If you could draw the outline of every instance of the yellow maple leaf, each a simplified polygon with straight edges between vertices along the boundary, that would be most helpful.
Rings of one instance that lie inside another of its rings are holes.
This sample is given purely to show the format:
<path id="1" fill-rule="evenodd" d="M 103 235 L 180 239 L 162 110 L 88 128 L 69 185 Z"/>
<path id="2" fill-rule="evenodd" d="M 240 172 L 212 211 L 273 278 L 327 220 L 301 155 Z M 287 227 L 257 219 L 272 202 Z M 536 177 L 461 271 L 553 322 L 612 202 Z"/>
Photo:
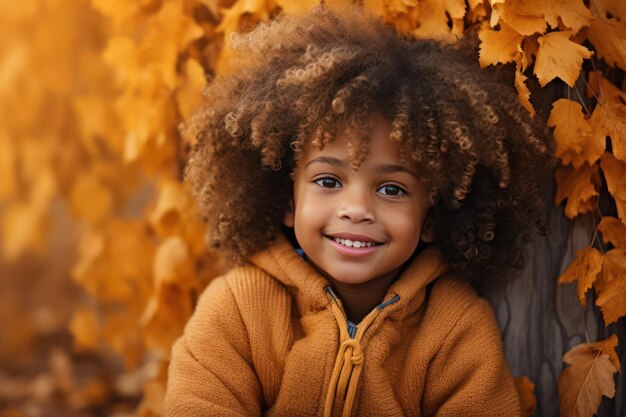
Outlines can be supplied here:
<path id="1" fill-rule="evenodd" d="M 220 8 L 223 17 L 216 30 L 225 34 L 225 39 L 228 39 L 229 33 L 234 33 L 239 31 L 240 21 L 243 15 L 251 15 L 253 19 L 258 21 L 267 20 L 270 11 L 272 11 L 276 6 L 276 0 L 238 0 L 229 8 Z"/>
<path id="2" fill-rule="evenodd" d="M 559 18 L 565 27 L 570 28 L 575 34 L 583 27 L 588 25 L 593 16 L 589 9 L 585 5 L 583 0 L 551 0 L 539 2 L 543 7 L 544 17 L 548 24 L 553 28 L 559 27 Z"/>
<path id="3" fill-rule="evenodd" d="M 485 67 L 489 65 L 512 62 L 519 53 L 523 36 L 518 33 L 505 23 L 500 23 L 500 30 L 495 31 L 484 21 L 479 31 L 478 35 L 481 41 L 479 55 L 479 60 L 481 67 Z"/>
<path id="4" fill-rule="evenodd" d="M 206 84 L 205 71 L 198 61 L 194 59 L 188 59 L 184 65 L 184 74 L 180 76 L 181 80 L 178 84 L 179 86 L 176 93 L 176 98 L 183 120 L 188 120 L 193 112 L 202 104 L 202 87 Z"/>
<path id="5" fill-rule="evenodd" d="M 199 38 L 204 34 L 204 30 L 192 19 L 184 14 L 183 4 L 178 2 L 165 2 L 157 14 L 151 17 L 148 25 L 149 29 L 141 45 L 141 51 L 142 61 L 149 63 L 161 76 L 163 81 L 168 88 L 173 89 L 177 86 L 177 59 L 191 41 Z"/>
<path id="6" fill-rule="evenodd" d="M 580 169 L 576 169 L 570 165 L 560 166 L 555 170 L 555 178 L 557 185 L 555 196 L 555 204 L 558 205 L 562 201 L 567 198 L 567 202 L 565 208 L 566 217 L 573 218 L 578 215 L 595 209 L 595 199 L 599 194 L 597 189 L 601 184 L 601 180 L 597 164 L 590 166 L 584 163 Z"/>
<path id="7" fill-rule="evenodd" d="M 600 165 L 603 171 L 607 184 L 608 190 L 613 197 L 616 203 L 618 216 L 623 223 L 626 224 L 626 162 L 616 159 L 611 153 L 604 153 L 600 159 Z"/>
<path id="8" fill-rule="evenodd" d="M 418 25 L 419 7 L 417 0 L 394 0 L 382 2 L 378 0 L 364 0 L 363 5 L 367 10 L 378 16 L 384 21 L 393 25 L 401 33 L 407 35 L 413 34 Z"/>
<path id="9" fill-rule="evenodd" d="M 461 0 L 419 0 L 419 26 L 413 31 L 413 35 L 419 38 L 430 38 L 448 42 L 452 42 L 460 38 L 459 27 L 454 24 L 465 17 L 465 1 Z M 449 26 L 449 18 L 452 23 L 452 31 Z"/>
<path id="10" fill-rule="evenodd" d="M 624 22 L 620 22 L 613 18 L 609 19 L 595 18 L 592 22 L 587 32 L 590 41 L 597 52 L 598 57 L 604 59 L 609 65 L 626 70 L 626 26 Z"/>
<path id="11" fill-rule="evenodd" d="M 596 248 L 587 247 L 577 251 L 577 258 L 565 271 L 558 279 L 558 284 L 570 283 L 577 279 L 577 291 L 581 305 L 586 305 L 586 300 L 585 296 L 587 291 L 591 288 L 602 268 L 604 259 L 602 254 Z"/>
<path id="12" fill-rule="evenodd" d="M 583 343 L 573 348 L 564 355 L 563 361 L 570 364 L 560 376 L 558 384 L 560 411 L 561 416 L 572 416 L 591 417 L 597 410 L 600 404 L 602 396 L 613 398 L 615 390 L 613 375 L 617 370 L 608 353 L 598 349 L 599 345 Z"/>
<path id="13" fill-rule="evenodd" d="M 584 116 L 582 111 L 582 107 L 579 103 L 566 99 L 560 99 L 553 103 L 551 114 L 547 123 L 549 127 L 555 127 L 554 134 L 556 142 L 556 155 L 561 158 L 564 164 L 572 163 L 576 169 L 586 163 L 591 165 L 596 162 L 605 149 L 605 135 L 594 136 L 592 127 Z"/>
<path id="14" fill-rule="evenodd" d="M 571 31 L 559 31 L 549 33 L 538 38 L 539 47 L 535 63 L 534 72 L 543 88 L 549 82 L 558 77 L 572 87 L 579 75 L 582 65 L 583 59 L 591 57 L 594 53 L 581 45 L 569 40 L 572 35 Z"/>
<path id="15" fill-rule="evenodd" d="M 523 75 L 522 70 L 518 67 L 515 73 L 515 87 L 518 93 L 518 99 L 521 105 L 533 116 L 535 115 L 535 111 L 533 106 L 530 100 L 530 91 L 526 84 L 527 77 Z"/>
<path id="16" fill-rule="evenodd" d="M 167 284 L 174 285 L 184 289 L 191 289 L 197 287 L 197 281 L 195 277 L 195 269 L 192 257 L 186 242 L 180 236 L 173 236 L 164 240 L 158 247 L 154 256 L 153 269 L 153 277 L 155 284 L 155 291 L 157 294 L 160 290 L 160 286 Z"/>
<path id="17" fill-rule="evenodd" d="M 305 14 L 311 10 L 321 2 L 318 0 L 301 0 L 297 1 L 289 0 L 276 0 L 276 4 L 282 9 L 284 13 L 289 14 Z"/>
<path id="18" fill-rule="evenodd" d="M 109 189 L 100 179 L 93 175 L 88 174 L 78 176 L 73 184 L 69 198 L 70 206 L 74 215 L 87 220 L 92 223 L 98 223 L 110 214 L 114 206 L 114 200 L 112 192 Z"/>
<path id="19" fill-rule="evenodd" d="M 58 190 L 52 169 L 44 168 L 35 178 L 26 200 L 14 202 L 5 208 L 0 218 L 0 230 L 3 241 L 2 252 L 6 259 L 13 260 L 29 248 L 42 253 L 45 249 L 45 238 L 50 226 L 50 219 L 48 213 L 49 203 Z"/>
<path id="20" fill-rule="evenodd" d="M 517 32 L 525 36 L 529 36 L 535 33 L 544 33 L 546 29 L 547 25 L 544 17 L 540 0 L 491 0 L 492 10 L 490 24 L 494 28 L 499 22 L 505 22 Z"/>
<path id="21" fill-rule="evenodd" d="M 604 216 L 600 222 L 597 227 L 602 234 L 602 239 L 605 244 L 611 243 L 617 247 L 622 247 L 626 248 L 626 226 L 622 223 L 616 217 Z"/>
<path id="22" fill-rule="evenodd" d="M 98 319 L 95 313 L 92 309 L 84 308 L 79 308 L 74 311 L 69 327 L 73 337 L 73 346 L 76 351 L 93 351 L 97 349 L 99 340 L 99 326 Z"/>
<path id="23" fill-rule="evenodd" d="M 594 132 L 594 136 L 597 136 L 603 140 L 608 135 L 611 139 L 613 155 L 617 158 L 626 162 L 626 105 L 618 104 L 604 104 L 598 103 L 589 121 Z"/>
<path id="24" fill-rule="evenodd" d="M 598 279 L 594 284 L 597 294 L 596 303 L 600 308 L 603 314 L 605 325 L 606 326 L 616 321 L 621 317 L 626 316 L 626 248 L 615 248 L 605 252 L 603 267 Z"/>
<path id="25" fill-rule="evenodd" d="M 595 95 L 602 104 L 611 105 L 619 105 L 626 101 L 626 92 L 621 90 L 616 86 L 605 78 L 603 76 L 601 71 L 593 71 L 589 73 L 587 85 L 587 93 L 590 98 Z"/>
<path id="26" fill-rule="evenodd" d="M 138 45 L 130 38 L 123 36 L 117 36 L 109 39 L 102 55 L 104 61 L 115 69 L 116 76 L 118 81 L 118 85 L 123 86 L 127 84 L 134 85 L 139 83 L 141 79 L 141 70 L 143 65 L 139 58 Z"/>
<path id="27" fill-rule="evenodd" d="M 18 159 L 17 150 L 14 142 L 8 132 L 4 132 L 0 130 L 0 201 L 9 199 L 14 197 L 18 188 L 16 167 Z"/>
<path id="28" fill-rule="evenodd" d="M 124 309 L 120 308 L 105 317 L 102 333 L 103 340 L 105 340 L 110 347 L 122 357 L 127 368 L 132 370 L 138 367 L 145 352 L 145 344 L 142 338 L 137 318 Z"/>
<path id="29" fill-rule="evenodd" d="M 622 22 L 626 23 L 626 2 L 619 0 L 594 0 L 591 4 L 592 9 L 600 16 L 603 17 L 608 18 L 610 13 L 610 15 L 618 18 Z"/>

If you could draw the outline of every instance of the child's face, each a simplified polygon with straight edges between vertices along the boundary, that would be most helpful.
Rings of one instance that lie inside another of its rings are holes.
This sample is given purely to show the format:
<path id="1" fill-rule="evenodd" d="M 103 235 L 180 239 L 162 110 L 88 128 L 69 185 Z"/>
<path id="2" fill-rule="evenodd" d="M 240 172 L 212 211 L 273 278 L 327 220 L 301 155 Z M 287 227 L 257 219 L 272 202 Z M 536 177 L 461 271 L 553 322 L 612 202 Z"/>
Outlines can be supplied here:
<path id="1" fill-rule="evenodd" d="M 296 239 L 310 261 L 337 281 L 350 284 L 364 283 L 395 271 L 410 257 L 417 247 L 428 208 L 427 201 L 427 190 L 410 167 L 401 165 L 397 145 L 389 139 L 390 121 L 377 113 L 371 122 L 373 126 L 369 153 L 357 172 L 349 166 L 343 133 L 321 151 L 310 146 L 299 162 L 295 173 L 293 210 L 288 210 L 284 218 L 284 225 L 294 228 Z M 361 235 L 350 240 L 379 242 L 378 246 L 348 247 L 336 242 L 332 237 L 350 237 L 345 234 Z"/>

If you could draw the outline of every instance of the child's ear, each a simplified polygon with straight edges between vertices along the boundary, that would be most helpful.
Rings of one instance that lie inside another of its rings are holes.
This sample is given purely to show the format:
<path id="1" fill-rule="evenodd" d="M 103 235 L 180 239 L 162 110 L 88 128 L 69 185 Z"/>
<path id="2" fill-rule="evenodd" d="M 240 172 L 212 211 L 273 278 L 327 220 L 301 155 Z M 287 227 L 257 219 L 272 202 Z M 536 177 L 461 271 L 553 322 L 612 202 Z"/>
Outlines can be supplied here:
<path id="1" fill-rule="evenodd" d="M 289 204 L 285 211 L 284 217 L 283 219 L 283 223 L 286 227 L 293 228 L 294 226 L 294 217 L 293 198 L 290 198 Z"/>
<path id="2" fill-rule="evenodd" d="M 420 238 L 423 242 L 427 243 L 431 243 L 436 240 L 434 224 L 433 216 L 429 212 L 427 215 L 423 225 Z"/>

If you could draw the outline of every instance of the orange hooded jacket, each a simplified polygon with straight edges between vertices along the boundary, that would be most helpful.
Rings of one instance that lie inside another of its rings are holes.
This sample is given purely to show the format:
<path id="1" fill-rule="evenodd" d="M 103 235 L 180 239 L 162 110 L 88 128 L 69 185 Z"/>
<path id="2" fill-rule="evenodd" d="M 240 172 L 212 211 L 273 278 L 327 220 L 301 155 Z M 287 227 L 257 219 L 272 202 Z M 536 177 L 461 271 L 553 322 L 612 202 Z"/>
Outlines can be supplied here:
<path id="1" fill-rule="evenodd" d="M 300 256 L 282 233 L 268 248 L 254 255 L 249 263 L 213 280 L 202 294 L 195 311 L 173 348 L 165 399 L 166 417 L 245 416 L 473 416 L 521 416 L 520 404 L 511 373 L 503 354 L 499 331 L 492 308 L 465 282 L 447 273 L 448 268 L 436 246 L 430 245 L 419 254 L 392 285 L 381 303 L 355 327 L 347 320 L 340 301 L 327 280 Z"/>

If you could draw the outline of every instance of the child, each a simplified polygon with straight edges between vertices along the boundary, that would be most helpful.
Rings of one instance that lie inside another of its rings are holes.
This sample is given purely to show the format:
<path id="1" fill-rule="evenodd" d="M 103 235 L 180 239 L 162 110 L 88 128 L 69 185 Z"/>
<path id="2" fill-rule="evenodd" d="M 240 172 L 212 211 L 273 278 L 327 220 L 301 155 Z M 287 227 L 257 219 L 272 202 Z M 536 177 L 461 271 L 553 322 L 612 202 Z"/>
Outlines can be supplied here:
<path id="1" fill-rule="evenodd" d="M 533 121 L 518 103 L 513 89 L 496 74 L 478 69 L 470 47 L 452 47 L 405 37 L 357 7 L 334 11 L 320 6 L 306 16 L 280 17 L 232 40 L 242 59 L 230 76 L 216 78 L 206 89 L 206 106 L 187 127 L 198 139 L 185 174 L 211 227 L 212 246 L 224 252 L 236 267 L 211 282 L 200 298 L 194 314 L 173 348 L 165 404 L 166 416 L 521 416 L 519 399 L 503 351 L 492 307 L 471 287 L 489 277 L 505 282 L 509 269 L 522 263 L 522 246 L 533 220 L 541 227 L 539 211 L 543 203 L 538 188 L 539 179 L 553 168 L 553 147 L 539 121 Z"/>

